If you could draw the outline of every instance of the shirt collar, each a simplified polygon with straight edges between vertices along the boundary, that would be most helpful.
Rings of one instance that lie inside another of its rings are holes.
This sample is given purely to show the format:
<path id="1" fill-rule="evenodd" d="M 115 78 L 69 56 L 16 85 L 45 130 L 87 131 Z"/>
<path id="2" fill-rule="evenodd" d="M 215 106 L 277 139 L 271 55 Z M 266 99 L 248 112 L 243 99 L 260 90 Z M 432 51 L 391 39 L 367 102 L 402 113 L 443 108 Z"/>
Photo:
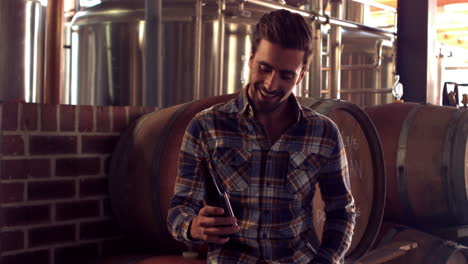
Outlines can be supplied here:
<path id="1" fill-rule="evenodd" d="M 253 111 L 253 103 L 252 105 L 250 98 L 249 100 L 248 94 L 249 84 L 247 84 L 241 91 L 241 92 L 238 98 L 238 102 L 239 116 L 246 116 L 250 118 L 254 118 Z M 289 98 L 288 98 L 292 103 L 293 108 L 294 110 L 294 114 L 296 118 L 296 125 L 302 119 L 304 114 L 303 111 L 302 107 L 294 94 L 291 94 Z"/>

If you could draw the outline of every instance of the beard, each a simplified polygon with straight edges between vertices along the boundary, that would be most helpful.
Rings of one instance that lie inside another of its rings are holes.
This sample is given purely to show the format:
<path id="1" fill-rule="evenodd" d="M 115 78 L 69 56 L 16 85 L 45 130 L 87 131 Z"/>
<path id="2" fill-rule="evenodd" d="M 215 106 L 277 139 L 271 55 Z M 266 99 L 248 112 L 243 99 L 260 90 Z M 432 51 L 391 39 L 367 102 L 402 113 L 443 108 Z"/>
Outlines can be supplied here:
<path id="1" fill-rule="evenodd" d="M 267 90 L 262 81 L 259 81 L 254 83 L 248 88 L 252 90 L 249 93 L 250 100 L 252 101 L 255 110 L 259 112 L 265 113 L 269 113 L 275 111 L 281 105 L 285 98 L 285 94 L 281 88 L 277 90 L 272 92 Z"/>

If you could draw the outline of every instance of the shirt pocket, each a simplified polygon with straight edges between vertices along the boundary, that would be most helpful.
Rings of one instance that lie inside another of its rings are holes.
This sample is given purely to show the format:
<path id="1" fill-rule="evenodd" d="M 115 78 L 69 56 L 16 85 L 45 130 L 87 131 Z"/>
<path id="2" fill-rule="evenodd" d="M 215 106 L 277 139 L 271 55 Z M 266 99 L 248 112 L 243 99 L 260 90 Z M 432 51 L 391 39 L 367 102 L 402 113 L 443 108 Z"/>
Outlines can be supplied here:
<path id="1" fill-rule="evenodd" d="M 287 176 L 287 180 L 286 187 L 289 192 L 293 194 L 310 195 L 315 189 L 314 185 L 317 181 L 318 175 L 323 159 L 319 154 L 313 153 L 295 152 L 290 154 Z"/>
<path id="2" fill-rule="evenodd" d="M 228 193 L 233 192 L 240 192 L 244 190 L 248 187 L 248 176 L 250 172 L 251 164 L 252 153 L 246 148 L 226 148 L 220 147 L 215 149 L 213 156 L 213 160 L 216 173 L 218 178 L 225 189 Z"/>

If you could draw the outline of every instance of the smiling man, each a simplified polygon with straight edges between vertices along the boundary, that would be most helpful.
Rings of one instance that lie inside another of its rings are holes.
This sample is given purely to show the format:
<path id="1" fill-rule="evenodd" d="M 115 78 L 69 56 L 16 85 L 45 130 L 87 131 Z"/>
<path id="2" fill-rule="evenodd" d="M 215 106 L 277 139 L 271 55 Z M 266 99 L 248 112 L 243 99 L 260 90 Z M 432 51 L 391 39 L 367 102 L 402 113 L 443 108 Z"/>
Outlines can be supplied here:
<path id="1" fill-rule="evenodd" d="M 341 263 L 350 244 L 355 222 L 355 206 L 350 190 L 348 168 L 343 143 L 336 125 L 329 119 L 299 104 L 292 91 L 300 83 L 308 69 L 312 50 L 312 29 L 303 17 L 285 10 L 278 10 L 263 16 L 255 28 L 249 65 L 251 72 L 250 82 L 241 92 L 237 99 L 212 107 L 197 114 L 190 123 L 184 136 L 180 157 L 179 171 L 168 217 L 168 228 L 176 239 L 188 243 L 198 243 L 209 242 L 208 263 L 244 263 L 248 264 L 275 263 Z M 206 180 L 213 176 L 229 197 L 235 217 L 227 215 L 226 208 L 209 206 L 210 202 L 205 200 L 207 189 Z M 317 183 L 325 203 L 326 220 L 321 240 L 317 237 L 313 223 L 313 199 Z"/>

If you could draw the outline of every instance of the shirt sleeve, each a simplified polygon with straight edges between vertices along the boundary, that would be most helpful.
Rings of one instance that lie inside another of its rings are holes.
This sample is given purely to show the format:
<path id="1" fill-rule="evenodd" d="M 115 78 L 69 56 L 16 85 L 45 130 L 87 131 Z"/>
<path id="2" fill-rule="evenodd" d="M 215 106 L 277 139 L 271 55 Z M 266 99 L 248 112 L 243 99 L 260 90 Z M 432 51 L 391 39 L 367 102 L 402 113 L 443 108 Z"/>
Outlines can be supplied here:
<path id="1" fill-rule="evenodd" d="M 198 242 L 191 239 L 188 233 L 191 222 L 203 205 L 204 188 L 202 171 L 200 165 L 205 153 L 203 149 L 202 138 L 202 130 L 199 120 L 193 119 L 189 124 L 183 138 L 179 159 L 179 168 L 174 189 L 174 195 L 171 200 L 167 220 L 168 229 L 175 239 L 182 242 L 187 242 L 196 243 Z"/>
<path id="2" fill-rule="evenodd" d="M 317 256 L 312 263 L 331 263 L 335 264 L 342 263 L 345 254 L 351 244 L 352 237 L 355 223 L 356 212 L 353 198 L 351 193 L 349 175 L 347 161 L 343 142 L 338 129 L 334 123 L 330 128 L 330 140 L 336 142 L 335 146 L 332 150 L 330 155 L 320 171 L 319 182 L 322 198 L 325 204 L 325 210 L 326 218 L 320 247 Z"/>

